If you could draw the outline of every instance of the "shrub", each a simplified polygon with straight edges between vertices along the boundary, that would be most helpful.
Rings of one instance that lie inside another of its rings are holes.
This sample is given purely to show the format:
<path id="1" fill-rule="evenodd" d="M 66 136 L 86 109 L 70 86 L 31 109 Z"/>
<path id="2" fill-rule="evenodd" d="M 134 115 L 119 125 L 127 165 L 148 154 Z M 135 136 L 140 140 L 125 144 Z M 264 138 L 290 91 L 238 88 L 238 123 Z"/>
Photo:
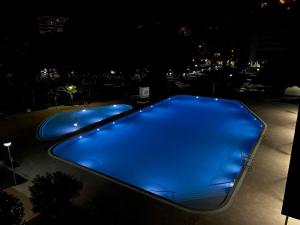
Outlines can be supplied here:
<path id="1" fill-rule="evenodd" d="M 24 211 L 23 204 L 15 197 L 14 196 L 1 191 L 0 194 L 0 220 L 1 224 L 10 225 L 19 225 L 21 222 L 24 215 Z"/>
<path id="2" fill-rule="evenodd" d="M 31 201 L 33 205 L 33 212 L 40 213 L 43 218 L 52 220 L 56 220 L 62 218 L 73 205 L 73 199 L 80 194 L 80 190 L 82 189 L 82 183 L 78 181 L 70 175 L 59 172 L 55 172 L 51 174 L 49 172 L 44 176 L 36 176 L 33 181 L 33 186 L 30 187 L 31 197 Z"/>

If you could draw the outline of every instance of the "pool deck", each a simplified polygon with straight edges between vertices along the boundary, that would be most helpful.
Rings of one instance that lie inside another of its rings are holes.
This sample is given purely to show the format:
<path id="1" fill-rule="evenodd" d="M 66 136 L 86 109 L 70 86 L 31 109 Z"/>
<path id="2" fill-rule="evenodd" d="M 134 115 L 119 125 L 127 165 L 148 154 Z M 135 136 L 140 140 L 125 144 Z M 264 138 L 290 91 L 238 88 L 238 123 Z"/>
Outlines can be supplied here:
<path id="1" fill-rule="evenodd" d="M 222 224 L 231 225 L 239 224 L 244 225 L 276 225 L 284 224 L 285 217 L 281 214 L 282 203 L 292 144 L 297 113 L 297 105 L 260 99 L 255 101 L 243 101 L 246 105 L 265 121 L 268 126 L 264 137 L 256 153 L 254 161 L 230 207 L 222 212 L 204 215 L 197 215 L 184 212 L 129 190 L 106 181 L 95 175 L 54 159 L 48 155 L 47 150 L 54 143 L 48 142 L 40 142 L 35 137 L 35 130 L 37 125 L 48 116 L 58 111 L 70 109 L 66 108 L 57 109 L 53 108 L 34 112 L 13 115 L 0 120 L 0 141 L 5 138 L 10 137 L 12 141 L 12 153 L 15 159 L 20 162 L 20 167 L 16 168 L 16 172 L 30 180 L 36 175 L 59 170 L 72 174 L 84 183 L 84 189 L 77 203 L 82 205 L 96 196 L 100 198 L 114 198 L 113 208 L 121 214 L 126 214 L 139 224 L 172 224 L 218 225 Z M 29 198 L 28 187 L 31 181 L 11 188 Z M 288 225 L 300 225 L 300 221 L 290 219 Z M 11 122 L 19 125 L 11 127 Z M 129 199 L 133 198 L 137 199 L 136 202 Z"/>

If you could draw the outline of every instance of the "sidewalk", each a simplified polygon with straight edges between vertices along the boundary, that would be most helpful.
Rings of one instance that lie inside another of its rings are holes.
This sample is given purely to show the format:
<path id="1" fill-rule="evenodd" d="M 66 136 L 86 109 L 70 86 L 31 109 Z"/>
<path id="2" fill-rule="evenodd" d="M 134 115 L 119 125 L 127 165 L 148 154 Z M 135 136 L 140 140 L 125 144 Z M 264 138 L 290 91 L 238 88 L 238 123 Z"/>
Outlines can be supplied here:
<path id="1" fill-rule="evenodd" d="M 28 221 L 37 216 L 39 214 L 35 214 L 31 209 L 32 209 L 32 205 L 30 201 L 29 196 L 26 195 L 18 190 L 18 184 L 17 186 L 13 187 L 15 186 L 5 189 L 4 191 L 18 198 L 22 202 L 24 209 L 24 214 L 23 221 Z"/>

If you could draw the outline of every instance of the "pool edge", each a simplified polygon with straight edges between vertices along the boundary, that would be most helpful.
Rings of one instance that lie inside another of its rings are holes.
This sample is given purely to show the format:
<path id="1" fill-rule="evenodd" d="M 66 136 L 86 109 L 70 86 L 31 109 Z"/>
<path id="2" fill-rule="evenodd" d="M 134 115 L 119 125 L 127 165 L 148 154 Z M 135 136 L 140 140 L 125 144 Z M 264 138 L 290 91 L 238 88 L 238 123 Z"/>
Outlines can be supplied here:
<path id="1" fill-rule="evenodd" d="M 38 141 L 45 142 L 51 142 L 63 140 L 67 140 L 78 134 L 83 132 L 87 132 L 90 130 L 89 127 L 92 126 L 99 124 L 103 123 L 102 122 L 106 123 L 107 122 L 105 121 L 118 116 L 122 116 L 126 114 L 126 113 L 130 113 L 134 108 L 132 105 L 121 103 L 123 105 L 127 105 L 131 107 L 131 108 L 120 113 L 104 119 L 100 121 L 83 127 L 77 130 L 52 139 L 43 139 L 40 134 L 40 129 L 49 121 L 49 117 L 53 117 L 59 114 L 67 113 L 73 111 L 79 111 L 82 109 L 77 109 L 69 111 L 63 112 L 58 112 L 51 115 L 46 118 L 39 123 L 36 128 L 35 135 L 35 136 Z M 94 108 L 103 107 L 111 105 L 112 104 L 106 104 L 108 105 L 104 105 L 92 107 L 89 108 Z M 84 130 L 87 129 L 89 130 Z"/>
<path id="2" fill-rule="evenodd" d="M 82 169 L 87 172 L 91 173 L 100 177 L 104 179 L 120 185 L 142 194 L 171 206 L 189 213 L 198 214 L 212 214 L 221 212 L 227 209 L 232 205 L 233 201 L 243 182 L 249 169 L 253 162 L 252 162 L 250 166 L 246 166 L 244 165 L 242 170 L 236 181 L 237 182 L 226 197 L 224 201 L 220 205 L 213 209 L 201 209 L 199 210 L 191 208 L 186 207 L 180 204 L 167 199 L 160 196 L 155 195 L 155 194 L 134 186 L 118 179 L 114 178 L 110 176 L 70 161 L 57 156 L 52 151 L 56 146 L 77 136 L 80 136 L 81 133 L 78 133 L 66 138 L 51 146 L 48 150 L 48 155 L 56 159 L 75 167 Z M 262 140 L 264 138 L 267 127 L 267 125 L 261 118 L 242 102 L 238 100 L 228 99 L 223 99 L 228 101 L 236 102 L 242 105 L 263 124 L 263 129 L 260 134 L 259 138 L 251 150 L 249 155 L 250 155 L 252 159 L 255 155 Z M 127 111 L 127 113 L 133 113 L 141 109 L 139 107 L 131 110 Z M 173 98 L 179 96 L 192 96 L 190 95 L 177 95 L 169 97 Z M 165 98 L 161 100 L 154 103 L 155 104 L 161 101 L 167 100 L 169 98 Z M 100 126 L 102 126 L 109 123 L 109 121 L 104 121 L 106 122 Z M 150 106 L 151 104 L 145 106 L 145 108 Z M 122 115 L 122 117 L 126 115 Z"/>
<path id="3" fill-rule="evenodd" d="M 232 205 L 233 201 L 241 186 L 246 176 L 249 169 L 253 164 L 253 160 L 250 166 L 245 166 L 244 164 L 244 167 L 236 181 L 237 181 L 237 184 L 235 185 L 234 186 L 230 192 L 226 197 L 226 198 L 222 204 L 218 207 L 215 209 L 213 209 L 209 212 L 212 213 L 217 213 L 227 209 Z M 264 138 L 267 127 L 267 124 L 255 113 L 247 106 L 242 102 L 238 100 L 230 100 L 237 102 L 242 105 L 253 115 L 257 118 L 259 119 L 259 120 L 263 125 L 263 129 L 255 145 L 251 150 L 251 151 L 250 155 L 252 159 L 254 157 L 260 145 L 263 138 Z"/>

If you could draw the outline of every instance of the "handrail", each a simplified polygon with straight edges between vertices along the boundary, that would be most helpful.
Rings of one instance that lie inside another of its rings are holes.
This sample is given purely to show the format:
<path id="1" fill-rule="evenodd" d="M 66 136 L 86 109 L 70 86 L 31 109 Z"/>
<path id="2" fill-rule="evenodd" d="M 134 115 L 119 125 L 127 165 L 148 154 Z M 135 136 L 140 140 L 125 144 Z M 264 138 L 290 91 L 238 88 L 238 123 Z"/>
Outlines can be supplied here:
<path id="1" fill-rule="evenodd" d="M 213 184 L 208 186 L 204 186 L 202 191 L 196 192 L 188 192 L 180 194 L 177 194 L 176 191 L 166 190 L 161 190 L 153 189 L 147 190 L 147 191 L 155 193 L 170 193 L 171 195 L 171 199 L 174 200 L 180 201 L 191 200 L 196 198 L 203 197 L 204 193 L 208 191 L 209 193 L 209 189 L 213 189 L 217 190 L 226 189 L 230 187 L 231 188 L 235 181 L 235 179 L 232 179 L 234 180 L 224 182 L 216 183 Z M 221 185 L 226 185 L 227 184 L 229 185 L 225 187 L 217 187 Z M 185 196 L 189 196 L 188 198 Z"/>
<path id="2" fill-rule="evenodd" d="M 158 192 L 167 193 L 171 193 L 172 195 L 172 199 L 175 199 L 175 196 L 176 192 L 175 191 L 163 190 L 157 190 L 151 189 L 147 191 L 154 192 Z"/>
<path id="3" fill-rule="evenodd" d="M 227 184 L 231 184 L 236 181 L 234 180 L 232 180 L 232 181 L 216 183 L 208 186 L 203 187 L 203 190 L 198 192 L 188 192 L 180 194 L 180 196 L 178 193 L 176 200 L 183 201 L 187 201 L 192 200 L 198 198 L 204 197 L 206 195 L 204 194 L 209 194 L 211 189 L 215 190 L 215 191 L 227 189 L 233 187 L 230 185 L 231 186 L 221 187 L 217 187 L 220 185 Z M 185 196 L 189 196 L 188 198 Z"/>
<path id="4" fill-rule="evenodd" d="M 235 182 L 235 178 L 234 180 L 225 182 L 215 183 L 210 186 L 215 186 L 225 184 L 231 184 Z"/>
<path id="5" fill-rule="evenodd" d="M 152 189 L 147 191 L 154 192 L 170 192 L 175 193 L 175 191 L 163 190 L 154 190 Z"/>

